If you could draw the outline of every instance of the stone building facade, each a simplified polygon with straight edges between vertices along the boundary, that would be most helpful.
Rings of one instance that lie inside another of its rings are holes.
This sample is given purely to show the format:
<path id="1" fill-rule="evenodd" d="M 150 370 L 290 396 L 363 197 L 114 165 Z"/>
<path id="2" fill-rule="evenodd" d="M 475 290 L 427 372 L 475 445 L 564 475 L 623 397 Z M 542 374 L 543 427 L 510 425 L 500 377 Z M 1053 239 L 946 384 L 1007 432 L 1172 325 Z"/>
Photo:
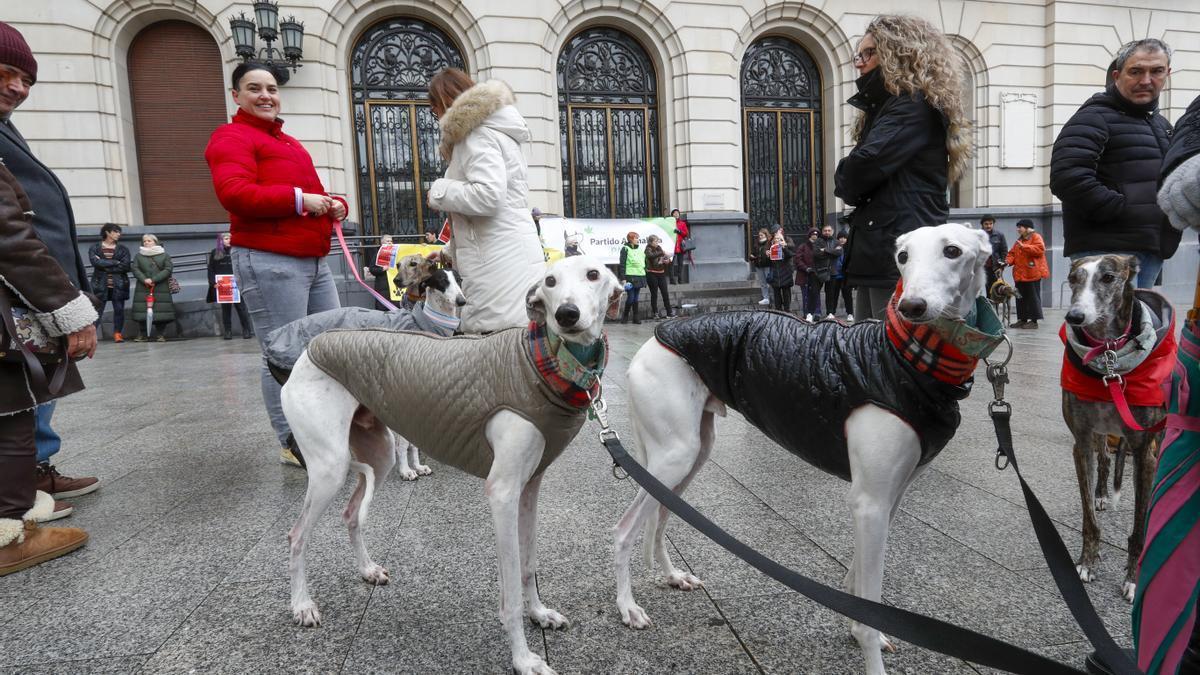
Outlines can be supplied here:
<path id="1" fill-rule="evenodd" d="M 1007 230 L 1018 217 L 1032 215 L 1055 246 L 1057 207 L 1048 187 L 1050 150 L 1056 134 L 1080 103 L 1103 86 L 1106 66 L 1122 42 L 1143 37 L 1159 37 L 1177 49 L 1162 111 L 1173 122 L 1200 91 L 1200 14 L 1190 0 L 1061 1 L 902 0 L 883 4 L 866 0 L 688 0 L 283 0 L 280 16 L 293 15 L 305 25 L 303 65 L 282 90 L 285 129 L 305 143 L 330 191 L 346 195 L 364 232 L 416 233 L 440 222 L 440 214 L 425 213 L 421 189 L 437 176 L 436 125 L 422 99 L 423 72 L 442 63 L 458 63 L 477 79 L 496 78 L 510 82 L 533 135 L 528 148 L 532 205 L 551 213 L 585 216 L 655 215 L 677 207 L 703 222 L 782 222 L 792 230 L 835 220 L 842 206 L 833 195 L 832 170 L 848 150 L 852 112 L 844 102 L 854 91 L 853 50 L 869 19 L 880 10 L 921 14 L 950 35 L 966 66 L 978 147 L 969 173 L 952 189 L 951 202 L 964 220 L 992 211 Z M 198 188 L 208 178 L 198 160 L 206 130 L 234 111 L 226 80 L 237 63 L 228 19 L 252 12 L 249 0 L 52 0 L 4 3 L 0 17 L 21 29 L 40 59 L 40 80 L 13 120 L 70 189 L 82 234 L 92 234 L 107 221 L 204 245 L 225 226 L 211 197 Z M 1196 253 L 1192 237 L 1166 273 L 1170 288 L 1189 286 Z M 713 230 L 713 246 L 697 249 L 701 261 L 729 264 L 744 253 Z M 1047 289 L 1057 293 L 1062 264 Z"/>

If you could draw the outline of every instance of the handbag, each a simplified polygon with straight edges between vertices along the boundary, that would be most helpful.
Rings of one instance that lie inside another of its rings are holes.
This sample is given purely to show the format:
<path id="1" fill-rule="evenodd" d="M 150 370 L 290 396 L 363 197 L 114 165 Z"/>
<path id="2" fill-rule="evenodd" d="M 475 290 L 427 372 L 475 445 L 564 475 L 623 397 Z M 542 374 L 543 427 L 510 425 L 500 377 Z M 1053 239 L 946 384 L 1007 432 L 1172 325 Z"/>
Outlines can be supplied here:
<path id="1" fill-rule="evenodd" d="M 680 253 L 689 253 L 695 250 L 696 246 L 691 236 L 682 238 L 680 245 Z"/>
<path id="2" fill-rule="evenodd" d="M 50 338 L 34 319 L 30 311 L 24 308 L 14 308 L 5 293 L 0 292 L 0 362 L 15 362 L 24 364 L 36 389 L 41 389 L 55 395 L 62 389 L 70 361 L 67 357 L 68 337 Z M 53 374 L 48 377 L 45 368 L 50 365 L 55 366 Z"/>
<path id="3" fill-rule="evenodd" d="M 180 284 L 174 276 L 170 276 L 167 281 L 168 289 L 170 294 L 174 295 L 180 293 L 182 289 Z"/>

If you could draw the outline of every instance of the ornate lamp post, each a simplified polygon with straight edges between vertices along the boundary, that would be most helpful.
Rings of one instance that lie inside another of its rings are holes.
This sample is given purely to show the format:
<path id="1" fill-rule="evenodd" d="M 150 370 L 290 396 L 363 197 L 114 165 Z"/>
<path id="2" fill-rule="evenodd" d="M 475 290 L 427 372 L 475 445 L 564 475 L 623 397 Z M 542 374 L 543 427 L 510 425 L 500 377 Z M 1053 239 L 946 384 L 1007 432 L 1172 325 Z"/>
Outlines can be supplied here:
<path id="1" fill-rule="evenodd" d="M 236 54 L 244 61 L 256 60 L 270 67 L 280 85 L 286 84 L 291 74 L 301 67 L 304 26 L 293 17 L 279 22 L 278 1 L 256 0 L 252 4 L 254 19 L 247 19 L 243 13 L 230 20 L 230 27 L 233 34 Z M 256 49 L 255 34 L 267 44 L 261 49 Z M 283 50 L 278 50 L 272 45 L 282 37 Z"/>

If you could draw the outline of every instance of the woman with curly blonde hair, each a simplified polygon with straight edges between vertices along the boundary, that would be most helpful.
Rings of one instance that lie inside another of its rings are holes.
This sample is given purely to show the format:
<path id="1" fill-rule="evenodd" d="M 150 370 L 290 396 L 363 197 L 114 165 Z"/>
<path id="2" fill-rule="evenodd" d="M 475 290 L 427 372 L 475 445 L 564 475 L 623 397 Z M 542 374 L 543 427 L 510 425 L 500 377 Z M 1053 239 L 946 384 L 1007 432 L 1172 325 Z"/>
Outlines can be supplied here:
<path id="1" fill-rule="evenodd" d="M 853 62 L 860 75 L 856 82 L 858 92 L 847 102 L 861 111 L 853 127 L 854 149 L 837 165 L 835 194 L 855 209 L 850 218 L 850 237 L 846 249 L 845 273 L 849 284 L 860 287 L 853 314 L 884 319 L 888 301 L 900 275 L 893 259 L 895 238 L 918 227 L 945 223 L 949 213 L 946 189 L 965 171 L 971 152 L 970 123 L 966 116 L 963 87 L 963 64 L 947 38 L 926 20 L 914 16 L 882 15 L 872 20 L 858 46 Z"/>

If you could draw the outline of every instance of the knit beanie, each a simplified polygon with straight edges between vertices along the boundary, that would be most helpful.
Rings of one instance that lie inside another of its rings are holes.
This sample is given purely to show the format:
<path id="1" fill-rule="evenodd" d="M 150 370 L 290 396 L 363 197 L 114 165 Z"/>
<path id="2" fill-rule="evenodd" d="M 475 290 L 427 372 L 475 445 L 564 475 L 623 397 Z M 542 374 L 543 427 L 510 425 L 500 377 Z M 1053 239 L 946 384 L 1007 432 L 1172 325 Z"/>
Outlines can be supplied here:
<path id="1" fill-rule="evenodd" d="M 5 64 L 24 70 L 36 83 L 37 75 L 37 63 L 28 44 L 20 32 L 7 23 L 0 21 L 0 64 Z"/>
<path id="2" fill-rule="evenodd" d="M 1196 154 L 1175 168 L 1166 178 L 1158 195 L 1158 204 L 1167 216 L 1170 222 L 1176 229 L 1183 230 L 1190 227 L 1200 229 L 1200 154 Z"/>

